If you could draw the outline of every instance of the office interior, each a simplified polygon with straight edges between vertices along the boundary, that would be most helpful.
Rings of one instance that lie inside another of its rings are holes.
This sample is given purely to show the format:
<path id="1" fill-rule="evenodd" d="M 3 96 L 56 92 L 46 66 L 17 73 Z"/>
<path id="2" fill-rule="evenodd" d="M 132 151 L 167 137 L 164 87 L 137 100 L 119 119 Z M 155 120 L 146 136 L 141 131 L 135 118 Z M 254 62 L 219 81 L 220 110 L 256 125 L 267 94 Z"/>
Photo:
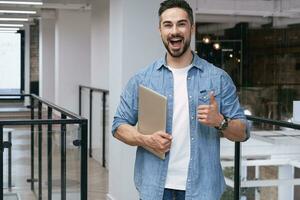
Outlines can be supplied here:
<path id="1" fill-rule="evenodd" d="M 3 199 L 73 199 L 84 200 L 87 192 L 87 199 L 130 200 L 139 198 L 133 182 L 133 173 L 136 147 L 127 146 L 111 136 L 111 123 L 123 88 L 132 75 L 166 53 L 161 40 L 158 27 L 159 23 L 158 10 L 161 0 L 24 0 L 17 1 L 0 1 L 0 129 L 3 126 L 3 172 L 2 181 Z M 237 88 L 237 94 L 248 118 L 251 130 L 250 140 L 240 144 L 239 200 L 300 200 L 300 67 L 300 0 L 188 0 L 194 11 L 195 27 L 191 44 L 193 50 L 202 58 L 225 70 L 231 77 Z M 33 131 L 29 125 L 1 125 L 5 121 L 32 119 L 30 115 L 47 119 L 49 102 L 54 105 L 51 119 L 62 119 L 58 107 L 87 119 L 87 175 L 83 177 L 82 158 L 82 127 L 78 124 L 67 124 L 64 130 L 60 124 L 53 124 L 50 133 L 52 144 L 51 154 L 52 158 L 51 182 L 49 182 L 49 152 L 47 151 L 49 130 L 45 124 L 41 127 L 35 125 Z M 221 162 L 227 187 L 222 200 L 236 199 L 234 187 L 235 155 L 235 143 L 221 137 Z M 11 96 L 7 94 L 33 94 L 44 100 L 39 113 L 39 101 L 31 102 L 31 96 Z M 64 164 L 61 152 L 62 146 L 61 137 L 63 131 L 66 135 Z M 83 191 L 82 179 L 87 181 L 87 191 Z M 61 179 L 64 165 L 65 179 Z M 256 117 L 262 120 L 254 120 L 250 117 Z M 12 161 L 9 171 L 9 157 Z M 34 168 L 30 160 L 34 159 Z"/>

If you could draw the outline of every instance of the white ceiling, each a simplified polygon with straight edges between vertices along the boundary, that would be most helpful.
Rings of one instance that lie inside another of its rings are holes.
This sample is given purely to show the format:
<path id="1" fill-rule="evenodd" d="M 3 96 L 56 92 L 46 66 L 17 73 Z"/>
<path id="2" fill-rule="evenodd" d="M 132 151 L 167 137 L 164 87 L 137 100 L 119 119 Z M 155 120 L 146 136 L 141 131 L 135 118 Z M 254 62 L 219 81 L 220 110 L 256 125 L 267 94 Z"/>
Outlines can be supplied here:
<path id="1" fill-rule="evenodd" d="M 284 26 L 291 24 L 300 23 L 300 0 L 188 0 L 194 8 L 196 16 L 196 22 L 227 23 L 249 22 L 258 25 L 273 22 L 274 26 Z M 0 8 L 15 9 L 22 9 L 35 8 L 38 10 L 41 8 L 70 9 L 80 9 L 84 8 L 89 9 L 91 0 L 43 0 L 44 5 L 35 7 L 31 6 L 11 6 L 0 5 Z M 40 1 L 38 0 L 22 0 L 25 1 Z M 0 17 L 4 17 L 4 15 L 0 13 Z M 35 17 L 40 15 L 36 15 Z"/>

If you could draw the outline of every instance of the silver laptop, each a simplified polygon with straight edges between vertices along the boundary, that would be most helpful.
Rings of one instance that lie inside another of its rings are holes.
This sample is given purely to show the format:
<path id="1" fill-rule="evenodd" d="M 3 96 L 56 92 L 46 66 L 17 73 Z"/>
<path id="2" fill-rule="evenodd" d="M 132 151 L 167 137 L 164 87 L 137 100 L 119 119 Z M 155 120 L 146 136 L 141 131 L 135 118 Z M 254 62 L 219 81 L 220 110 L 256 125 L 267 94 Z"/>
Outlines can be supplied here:
<path id="1" fill-rule="evenodd" d="M 164 96 L 140 84 L 139 89 L 139 96 L 138 127 L 138 131 L 143 134 L 151 134 L 157 131 L 166 131 L 166 127 L 167 105 L 167 98 Z M 165 153 L 160 153 L 150 148 L 146 148 L 146 149 L 162 159 L 165 159 Z"/>

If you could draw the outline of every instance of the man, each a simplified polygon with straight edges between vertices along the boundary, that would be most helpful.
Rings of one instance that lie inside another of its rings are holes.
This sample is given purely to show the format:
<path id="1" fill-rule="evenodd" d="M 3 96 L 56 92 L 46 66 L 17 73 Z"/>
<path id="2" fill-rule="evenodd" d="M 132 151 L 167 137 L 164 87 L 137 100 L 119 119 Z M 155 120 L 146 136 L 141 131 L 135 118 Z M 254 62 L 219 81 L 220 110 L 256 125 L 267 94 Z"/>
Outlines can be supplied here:
<path id="1" fill-rule="evenodd" d="M 159 29 L 163 43 L 167 51 L 166 55 L 132 77 L 123 91 L 113 122 L 112 130 L 114 137 L 129 145 L 138 146 L 136 157 L 134 178 L 136 187 L 142 200 L 215 200 L 220 199 L 225 187 L 220 160 L 220 137 L 225 137 L 233 141 L 244 141 L 249 137 L 246 128 L 246 120 L 236 95 L 236 89 L 231 79 L 225 72 L 202 59 L 192 52 L 190 47 L 191 35 L 194 30 L 193 12 L 188 3 L 182 0 L 167 0 L 162 2 L 159 11 Z M 137 122 L 138 110 L 138 85 L 144 85 L 167 97 L 167 132 L 158 131 L 150 135 L 144 135 L 138 132 L 135 126 Z M 162 160 L 142 147 L 146 147 L 166 153 L 166 159 Z"/>

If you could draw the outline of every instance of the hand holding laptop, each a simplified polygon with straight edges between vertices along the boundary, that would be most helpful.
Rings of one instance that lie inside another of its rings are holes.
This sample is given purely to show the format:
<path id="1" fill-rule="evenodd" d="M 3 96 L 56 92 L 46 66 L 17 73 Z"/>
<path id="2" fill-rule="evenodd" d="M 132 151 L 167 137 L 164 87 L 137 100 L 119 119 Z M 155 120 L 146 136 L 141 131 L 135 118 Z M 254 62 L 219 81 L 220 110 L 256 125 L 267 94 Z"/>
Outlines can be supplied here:
<path id="1" fill-rule="evenodd" d="M 147 147 L 152 149 L 157 152 L 164 153 L 168 152 L 170 149 L 172 140 L 172 136 L 162 131 L 158 131 L 150 135 L 144 135 L 146 139 L 145 138 L 145 143 L 147 146 Z"/>

